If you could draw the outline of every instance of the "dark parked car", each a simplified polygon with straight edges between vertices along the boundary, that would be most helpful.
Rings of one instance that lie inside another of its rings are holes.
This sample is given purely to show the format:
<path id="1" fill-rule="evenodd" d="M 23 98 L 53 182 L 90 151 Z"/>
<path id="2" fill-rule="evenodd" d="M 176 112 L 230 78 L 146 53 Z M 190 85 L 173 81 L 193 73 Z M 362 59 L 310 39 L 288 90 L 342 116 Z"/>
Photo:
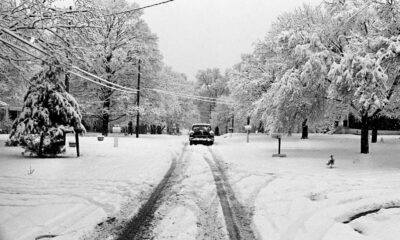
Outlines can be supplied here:
<path id="1" fill-rule="evenodd" d="M 212 145 L 214 142 L 214 132 L 213 132 L 210 124 L 204 123 L 200 123 L 196 124 L 193 124 L 190 132 L 189 133 L 189 139 L 190 145 L 200 143 L 207 145 Z"/>

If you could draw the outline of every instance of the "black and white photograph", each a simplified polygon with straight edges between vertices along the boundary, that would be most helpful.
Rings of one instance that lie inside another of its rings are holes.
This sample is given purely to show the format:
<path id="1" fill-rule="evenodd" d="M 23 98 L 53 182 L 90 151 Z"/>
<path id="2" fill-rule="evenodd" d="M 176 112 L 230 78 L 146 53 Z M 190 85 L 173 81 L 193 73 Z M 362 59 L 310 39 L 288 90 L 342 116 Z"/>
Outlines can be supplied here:
<path id="1" fill-rule="evenodd" d="M 400 236 L 400 0 L 0 0 L 0 240 L 397 240 Z"/>

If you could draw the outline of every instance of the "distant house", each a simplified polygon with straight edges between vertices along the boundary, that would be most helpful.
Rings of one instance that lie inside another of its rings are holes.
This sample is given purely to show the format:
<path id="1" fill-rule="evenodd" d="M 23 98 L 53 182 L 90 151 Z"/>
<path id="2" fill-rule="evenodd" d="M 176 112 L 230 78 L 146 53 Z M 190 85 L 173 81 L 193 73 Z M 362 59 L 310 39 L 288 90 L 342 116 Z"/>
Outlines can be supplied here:
<path id="1" fill-rule="evenodd" d="M 378 119 L 378 124 L 379 122 L 378 129 L 380 130 L 395 131 L 399 131 L 400 129 L 400 119 L 396 118 L 391 118 L 384 116 L 379 116 Z M 361 129 L 361 121 L 359 120 L 351 114 L 349 114 L 348 121 L 348 123 L 347 124 L 349 128 Z"/>
<path id="2" fill-rule="evenodd" d="M 10 122 L 14 121 L 20 114 L 22 111 L 22 107 L 16 106 L 12 106 L 0 100 L 0 133 L 7 132 L 10 130 Z"/>
<path id="3" fill-rule="evenodd" d="M 334 129 L 333 133 L 338 134 L 360 134 L 361 125 L 361 121 L 354 116 L 353 114 L 349 113 L 346 118 L 342 121 L 335 121 L 334 125 L 335 129 Z M 400 132 L 400 118 L 391 118 L 384 116 L 380 116 L 376 119 L 378 124 L 377 128 L 381 133 L 390 134 L 399 134 Z M 372 122 L 370 122 L 369 125 L 369 130 L 372 130 Z"/>

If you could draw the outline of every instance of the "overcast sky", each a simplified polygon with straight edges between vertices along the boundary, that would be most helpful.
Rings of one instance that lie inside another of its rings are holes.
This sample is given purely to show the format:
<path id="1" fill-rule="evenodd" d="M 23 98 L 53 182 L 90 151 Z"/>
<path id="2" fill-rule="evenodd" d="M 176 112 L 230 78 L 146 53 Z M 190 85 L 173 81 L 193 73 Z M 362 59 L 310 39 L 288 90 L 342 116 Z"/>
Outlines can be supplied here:
<path id="1" fill-rule="evenodd" d="M 195 75 L 198 70 L 215 67 L 220 68 L 222 72 L 239 62 L 241 54 L 251 52 L 254 42 L 264 37 L 273 21 L 282 13 L 290 11 L 304 3 L 309 3 L 315 5 L 319 4 L 322 0 L 176 0 L 169 3 L 144 10 L 144 18 L 150 27 L 152 32 L 156 33 L 159 38 L 159 46 L 166 65 L 172 66 L 175 71 L 182 72 L 186 74 L 190 80 L 195 80 Z M 160 2 L 165 0 L 127 0 L 131 2 L 137 2 L 142 6 Z M 66 4 L 71 0 L 61 0 Z"/>
<path id="2" fill-rule="evenodd" d="M 300 6 L 304 3 L 318 4 L 323 0 L 176 0 L 166 4 L 144 10 L 144 18 L 153 32 L 159 36 L 159 46 L 166 64 L 172 66 L 174 70 L 185 73 L 190 80 L 194 80 L 196 72 L 200 69 L 216 67 L 220 68 L 222 72 L 239 62 L 241 54 L 251 52 L 254 42 L 264 37 L 274 19 L 282 13 Z M 128 0 L 132 2 L 136 2 L 143 6 L 162 1 L 163 0 Z"/>

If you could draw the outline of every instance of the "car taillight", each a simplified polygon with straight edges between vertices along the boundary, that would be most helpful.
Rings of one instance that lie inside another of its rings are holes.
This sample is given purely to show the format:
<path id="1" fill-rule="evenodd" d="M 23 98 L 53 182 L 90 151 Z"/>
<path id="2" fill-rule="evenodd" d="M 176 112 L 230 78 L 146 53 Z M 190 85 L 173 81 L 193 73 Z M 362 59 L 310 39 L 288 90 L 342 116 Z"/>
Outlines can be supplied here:
<path id="1" fill-rule="evenodd" d="M 214 136 L 214 132 L 212 131 L 210 131 L 210 135 L 213 136 Z"/>
<path id="2" fill-rule="evenodd" d="M 189 135 L 193 135 L 194 133 L 195 132 L 191 131 L 190 130 Z"/>

